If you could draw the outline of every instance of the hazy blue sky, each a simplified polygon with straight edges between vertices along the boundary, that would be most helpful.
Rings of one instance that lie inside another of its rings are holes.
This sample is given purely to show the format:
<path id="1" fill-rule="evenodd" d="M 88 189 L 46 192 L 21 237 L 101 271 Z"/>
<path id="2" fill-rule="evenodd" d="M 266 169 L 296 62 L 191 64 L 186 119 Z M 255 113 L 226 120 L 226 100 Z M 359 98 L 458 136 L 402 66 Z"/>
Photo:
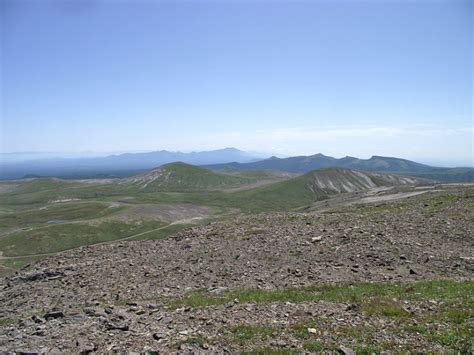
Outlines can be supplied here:
<path id="1" fill-rule="evenodd" d="M 337 156 L 391 155 L 429 162 L 473 164 L 473 130 L 472 103 L 473 95 L 472 32 L 473 10 L 471 1 L 232 1 L 41 1 L 1 0 L 1 151 L 66 151 L 203 150 L 229 146 L 284 155 L 321 153 Z"/>

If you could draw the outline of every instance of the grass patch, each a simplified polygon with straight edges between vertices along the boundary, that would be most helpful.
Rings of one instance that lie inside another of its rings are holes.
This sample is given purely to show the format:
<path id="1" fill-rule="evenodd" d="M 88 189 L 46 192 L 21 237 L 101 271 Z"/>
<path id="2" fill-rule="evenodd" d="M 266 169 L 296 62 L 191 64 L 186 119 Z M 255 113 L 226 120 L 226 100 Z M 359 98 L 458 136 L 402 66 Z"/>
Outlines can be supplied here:
<path id="1" fill-rule="evenodd" d="M 366 345 L 359 345 L 355 347 L 354 348 L 353 350 L 359 355 L 367 355 L 378 354 L 384 350 L 384 348 L 378 345 L 373 344 L 370 344 Z"/>
<path id="2" fill-rule="evenodd" d="M 0 250 L 2 250 L 5 256 L 23 256 L 56 252 L 75 248 L 80 246 L 115 240 L 131 236 L 145 231 L 163 226 L 162 222 L 154 221 L 142 221 L 135 223 L 127 223 L 115 221 L 113 222 L 105 222 L 98 225 L 91 225 L 79 223 L 70 223 L 54 225 L 35 229 L 30 231 L 23 231 L 11 234 L 0 239 Z"/>
<path id="3" fill-rule="evenodd" d="M 429 331 L 428 327 L 424 324 L 420 324 L 412 325 L 414 324 L 410 324 L 405 326 L 404 325 L 403 329 L 406 333 L 413 334 L 427 335 L 429 332 Z"/>
<path id="4" fill-rule="evenodd" d="M 10 326 L 16 323 L 18 321 L 16 321 L 12 319 L 7 318 L 4 318 L 0 319 L 0 327 L 3 327 Z"/>
<path id="5" fill-rule="evenodd" d="M 308 332 L 308 328 L 323 329 L 327 328 L 326 327 L 326 323 L 323 319 L 319 318 L 314 318 L 309 322 L 303 322 L 293 325 L 292 329 L 292 333 L 297 337 L 301 339 L 309 339 L 314 335 Z"/>
<path id="6" fill-rule="evenodd" d="M 275 332 L 274 328 L 268 326 L 246 325 L 240 325 L 232 329 L 233 336 L 234 340 L 240 343 L 244 343 L 252 340 L 256 338 L 265 339 L 271 336 Z"/>
<path id="7" fill-rule="evenodd" d="M 71 221 L 90 218 L 95 218 L 102 217 L 121 210 L 123 208 L 109 208 L 108 204 L 97 202 L 78 202 L 74 203 L 60 203 L 48 205 L 24 211 L 17 211 L 10 213 L 0 215 L 0 228 L 23 227 L 40 224 L 44 224 L 51 220 L 60 220 Z"/>
<path id="8" fill-rule="evenodd" d="M 8 268 L 15 269 L 19 269 L 24 267 L 29 264 L 32 264 L 36 262 L 45 258 L 45 256 L 32 256 L 28 257 L 24 257 L 12 259 L 7 259 L 1 260 L 1 264 L 6 267 Z"/>
<path id="9" fill-rule="evenodd" d="M 405 317 L 410 314 L 400 306 L 398 302 L 391 300 L 384 299 L 380 299 L 376 298 L 363 303 L 362 306 L 363 311 L 368 315 L 373 316 L 373 315 L 378 316 L 383 316 L 397 318 L 401 317 Z"/>
<path id="10" fill-rule="evenodd" d="M 199 336 L 192 336 L 194 337 L 189 337 L 184 340 L 179 342 L 177 345 L 178 348 L 183 344 L 193 345 L 202 346 L 208 342 L 206 338 Z"/>
<path id="11" fill-rule="evenodd" d="M 247 352 L 246 351 L 242 352 L 242 354 L 251 355 L 294 355 L 301 354 L 301 351 L 299 351 L 295 349 L 282 348 L 266 347 L 260 347 Z"/>
<path id="12" fill-rule="evenodd" d="M 473 301 L 474 289 L 474 281 L 459 282 L 447 280 L 438 280 L 436 281 L 423 281 L 411 283 L 396 284 L 376 283 L 361 283 L 354 285 L 329 285 L 304 288 L 297 288 L 266 290 L 254 289 L 234 289 L 217 295 L 201 290 L 189 292 L 183 299 L 171 302 L 171 306 L 176 307 L 185 306 L 200 307 L 214 305 L 225 304 L 237 299 L 242 303 L 298 302 L 318 301 L 347 302 L 363 303 L 372 299 L 386 300 L 395 298 L 399 300 L 416 300 L 433 299 L 447 302 L 452 301 Z M 399 315 L 400 310 L 390 309 L 386 304 L 384 307 L 372 308 L 379 311 L 385 311 L 389 314 L 394 313 Z"/>
<path id="13" fill-rule="evenodd" d="M 428 213 L 435 213 L 441 211 L 446 208 L 453 205 L 453 203 L 458 202 L 456 201 L 462 200 L 463 197 L 459 194 L 442 194 L 438 195 L 432 196 L 431 197 L 425 204 L 429 206 L 425 206 L 427 214 Z"/>
<path id="14" fill-rule="evenodd" d="M 474 314 L 472 310 L 457 308 L 459 309 L 452 309 L 444 310 L 438 313 L 431 317 L 432 320 L 447 322 L 447 323 L 460 325 L 464 323 L 470 319 L 468 318 L 473 318 Z"/>
<path id="15" fill-rule="evenodd" d="M 468 326 L 458 327 L 446 331 L 434 332 L 430 333 L 427 337 L 429 340 L 440 344 L 449 348 L 457 351 L 461 353 L 472 353 L 474 349 L 474 332 L 473 328 Z"/>
<path id="16" fill-rule="evenodd" d="M 309 341 L 304 344 L 304 349 L 311 352 L 333 351 L 337 350 L 336 349 L 336 346 L 331 344 L 327 344 L 317 341 Z"/>
<path id="17" fill-rule="evenodd" d="M 148 233 L 143 234 L 134 238 L 128 239 L 131 240 L 159 240 L 163 239 L 188 227 L 190 227 L 190 225 L 182 224 L 171 224 L 159 230 L 153 231 L 151 231 Z"/>
<path id="18" fill-rule="evenodd" d="M 462 302 L 451 304 L 446 308 L 442 309 L 434 314 L 423 317 L 423 322 L 427 324 L 426 330 L 423 335 L 431 341 L 462 353 L 472 353 L 474 349 L 474 328 L 472 322 L 474 318 L 474 309 L 471 302 Z M 431 325 L 442 324 L 442 329 Z"/>

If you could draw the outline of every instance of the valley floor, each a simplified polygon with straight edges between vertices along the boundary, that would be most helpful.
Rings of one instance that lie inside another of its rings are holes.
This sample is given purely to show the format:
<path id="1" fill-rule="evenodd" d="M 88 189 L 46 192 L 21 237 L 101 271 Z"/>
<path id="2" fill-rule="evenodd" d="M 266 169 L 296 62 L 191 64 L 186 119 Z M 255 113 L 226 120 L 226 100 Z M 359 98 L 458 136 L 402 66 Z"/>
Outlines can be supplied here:
<path id="1" fill-rule="evenodd" d="M 0 281 L 0 351 L 116 351 L 125 350 L 148 351 L 218 351 L 268 353 L 293 353 L 326 351 L 349 348 L 361 353 L 386 350 L 403 351 L 472 351 L 474 334 L 474 190 L 460 186 L 445 192 L 431 192 L 399 200 L 357 205 L 336 204 L 322 211 L 257 214 L 185 229 L 164 240 L 122 242 L 83 247 L 61 253 L 24 268 Z"/>

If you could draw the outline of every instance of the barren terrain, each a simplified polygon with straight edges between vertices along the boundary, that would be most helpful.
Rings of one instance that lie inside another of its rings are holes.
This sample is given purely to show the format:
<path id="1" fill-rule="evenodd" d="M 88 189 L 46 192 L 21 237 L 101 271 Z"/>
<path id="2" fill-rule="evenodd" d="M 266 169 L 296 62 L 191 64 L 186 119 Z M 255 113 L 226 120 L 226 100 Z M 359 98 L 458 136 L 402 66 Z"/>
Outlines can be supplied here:
<path id="1" fill-rule="evenodd" d="M 129 350 L 202 351 L 311 352 L 350 348 L 360 352 L 389 350 L 434 351 L 471 350 L 473 333 L 474 255 L 474 192 L 465 187 L 457 187 L 447 192 L 429 192 L 400 200 L 350 206 L 339 205 L 323 212 L 289 213 L 263 213 L 186 229 L 164 240 L 124 242 L 84 247 L 61 253 L 23 269 L 1 281 L 0 300 L 2 305 L 0 351 L 108 351 Z"/>

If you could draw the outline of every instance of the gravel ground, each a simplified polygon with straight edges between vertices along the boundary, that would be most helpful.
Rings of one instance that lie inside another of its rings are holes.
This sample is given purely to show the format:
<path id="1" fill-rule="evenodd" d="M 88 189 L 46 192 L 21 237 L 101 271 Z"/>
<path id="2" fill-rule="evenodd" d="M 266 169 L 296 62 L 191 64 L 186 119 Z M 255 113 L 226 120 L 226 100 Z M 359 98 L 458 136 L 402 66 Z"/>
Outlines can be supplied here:
<path id="1" fill-rule="evenodd" d="M 400 319 L 376 315 L 370 315 L 357 304 L 319 300 L 295 302 L 242 302 L 238 299 L 229 302 L 198 307 L 186 306 L 184 301 L 192 291 L 201 290 L 216 295 L 241 288 L 268 290 L 374 282 L 398 283 L 442 279 L 472 281 L 474 274 L 474 195 L 472 190 L 459 190 L 448 198 L 430 193 L 396 202 L 347 207 L 334 212 L 276 213 L 239 217 L 233 220 L 187 229 L 165 240 L 131 242 L 85 247 L 59 254 L 24 269 L 0 281 L 1 322 L 0 351 L 105 351 L 124 350 L 147 351 L 226 351 L 235 352 L 265 347 L 305 351 L 327 350 L 317 347 L 319 342 L 328 346 L 356 348 L 361 344 L 377 344 L 396 351 L 443 351 L 452 349 L 417 332 L 400 333 Z M 419 318 L 435 313 L 445 306 L 431 299 L 396 302 L 411 317 L 403 318 L 403 326 L 416 326 Z M 183 300 L 183 307 L 172 305 Z"/>

